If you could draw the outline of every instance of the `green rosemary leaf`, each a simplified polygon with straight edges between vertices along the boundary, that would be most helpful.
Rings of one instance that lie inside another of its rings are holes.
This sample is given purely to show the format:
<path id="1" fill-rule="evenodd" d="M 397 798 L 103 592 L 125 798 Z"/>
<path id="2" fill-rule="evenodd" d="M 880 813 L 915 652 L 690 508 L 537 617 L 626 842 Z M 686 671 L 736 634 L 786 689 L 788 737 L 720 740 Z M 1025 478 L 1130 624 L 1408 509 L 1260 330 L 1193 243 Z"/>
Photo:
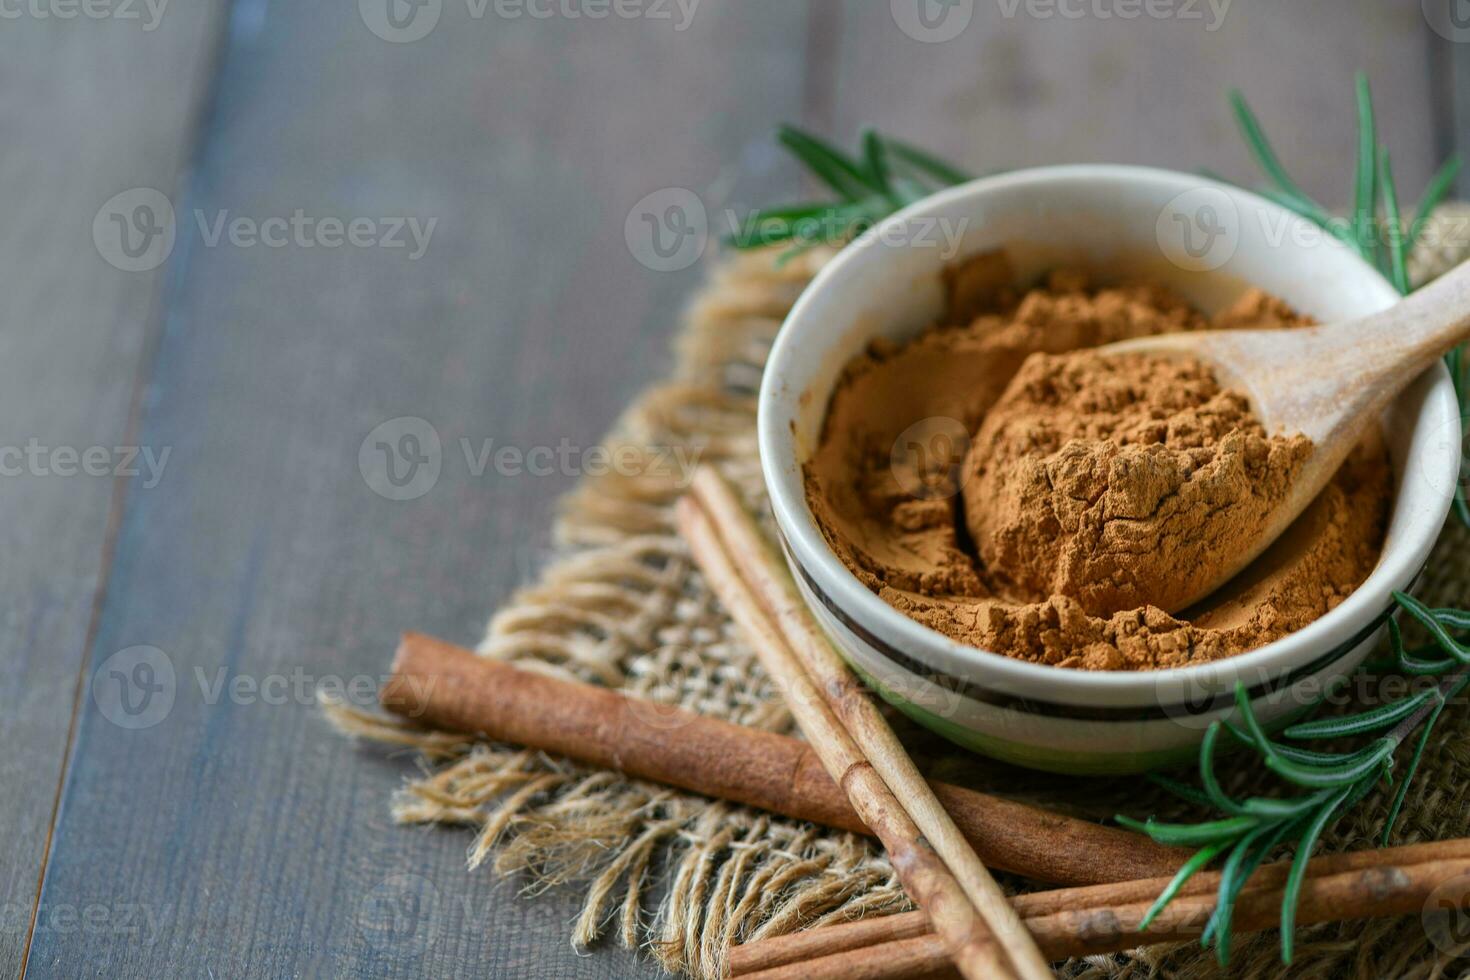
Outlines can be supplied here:
<path id="1" fill-rule="evenodd" d="M 840 150 L 817 137 L 790 126 L 781 126 L 777 139 L 810 170 L 846 201 L 853 202 L 883 189 L 871 184 L 860 166 Z"/>
<path id="2" fill-rule="evenodd" d="M 1222 967 L 1228 962 L 1231 938 L 1230 925 L 1239 892 L 1259 865 L 1280 842 L 1292 825 L 1289 821 L 1274 825 L 1265 825 L 1241 840 L 1236 846 L 1222 871 L 1215 909 L 1206 925 L 1201 942 L 1208 942 L 1212 937 L 1215 943 L 1217 960 Z"/>
<path id="3" fill-rule="evenodd" d="M 1275 748 L 1256 718 L 1243 682 L 1237 681 L 1235 689 L 1235 698 L 1236 704 L 1246 724 L 1246 730 L 1249 734 L 1248 743 L 1254 745 L 1268 761 L 1277 755 Z"/>
<path id="4" fill-rule="evenodd" d="M 1421 647 L 1402 651 L 1395 666 L 1399 673 L 1412 676 L 1438 676 L 1459 665 L 1459 661 L 1449 658 L 1426 660 L 1418 659 L 1418 655 L 1431 650 L 1439 649 L 1436 643 Z"/>
<path id="5" fill-rule="evenodd" d="M 1145 777 L 1151 782 L 1160 787 L 1189 802 L 1206 807 L 1214 807 L 1214 801 L 1205 793 L 1196 788 L 1161 775 L 1150 773 Z"/>
<path id="6" fill-rule="evenodd" d="M 806 217 L 818 216 L 825 212 L 837 209 L 831 202 L 807 202 L 775 207 L 759 208 L 746 216 L 747 222 L 775 221 L 793 221 Z"/>
<path id="7" fill-rule="evenodd" d="M 1451 658 L 1444 658 L 1426 661 L 1418 658 L 1423 654 L 1441 649 L 1437 643 L 1433 643 L 1407 650 L 1403 643 L 1401 629 L 1395 617 L 1390 617 L 1388 621 L 1391 654 L 1389 668 L 1396 672 L 1412 676 L 1435 676 L 1454 668 L 1460 662 Z"/>
<path id="8" fill-rule="evenodd" d="M 1186 882 L 1195 874 L 1204 868 L 1220 853 L 1231 845 L 1229 841 L 1223 841 L 1206 845 L 1197 851 L 1180 869 L 1167 885 L 1141 920 L 1138 931 L 1146 931 L 1155 918 L 1174 898 Z"/>
<path id="9" fill-rule="evenodd" d="M 1378 233 L 1376 214 L 1376 127 L 1369 83 L 1366 75 L 1360 71 L 1355 78 L 1358 112 L 1359 140 L 1355 183 L 1353 227 L 1357 248 L 1369 262 L 1377 265 Z"/>
<path id="10" fill-rule="evenodd" d="M 1247 813 L 1267 819 L 1285 819 L 1299 816 L 1319 805 L 1331 794 L 1333 790 L 1327 789 L 1305 796 L 1288 799 L 1261 797 L 1252 797 L 1242 802 L 1242 807 Z"/>
<path id="11" fill-rule="evenodd" d="M 1460 154 L 1456 153 L 1446 159 L 1429 183 L 1419 201 L 1409 227 L 1409 236 L 1411 248 L 1418 241 L 1422 228 L 1434 210 L 1450 190 L 1463 162 Z"/>
<path id="12" fill-rule="evenodd" d="M 903 162 L 915 170 L 946 186 L 950 186 L 968 182 L 972 176 L 949 163 L 912 145 L 897 139 L 890 138 L 885 141 L 892 156 Z"/>
<path id="13" fill-rule="evenodd" d="M 1146 834 L 1159 843 L 1177 846 L 1199 846 L 1223 840 L 1232 839 L 1249 832 L 1259 824 L 1258 818 L 1246 816 L 1231 817 L 1221 820 L 1195 824 L 1174 824 L 1157 822 L 1151 818 L 1144 823 L 1121 815 L 1116 820 L 1124 827 Z"/>
<path id="14" fill-rule="evenodd" d="M 1298 763 L 1280 755 L 1266 758 L 1266 766 L 1288 781 L 1304 787 L 1316 789 L 1347 786 L 1376 773 L 1387 762 L 1391 763 L 1391 756 L 1398 742 L 1384 736 L 1359 752 L 1345 758 L 1343 762 L 1335 765 Z"/>
<path id="15" fill-rule="evenodd" d="M 1407 294 L 1410 290 L 1406 264 L 1406 252 L 1403 227 L 1392 170 L 1390 155 L 1386 148 L 1380 148 L 1380 188 L 1384 203 L 1390 264 L 1391 280 L 1401 294 Z"/>
<path id="16" fill-rule="evenodd" d="M 1324 225 L 1330 220 L 1330 214 L 1307 195 L 1288 175 L 1277 157 L 1257 119 L 1240 90 L 1232 89 L 1229 97 L 1240 127 L 1250 150 L 1262 169 L 1282 193 L 1296 200 L 1296 209 Z"/>
<path id="17" fill-rule="evenodd" d="M 1288 760 L 1306 765 L 1321 765 L 1334 766 L 1351 759 L 1355 755 L 1323 752 L 1268 740 L 1267 743 L 1272 754 Z M 1251 734 L 1226 720 L 1222 726 L 1244 745 L 1260 750 L 1260 745 Z"/>
<path id="18" fill-rule="evenodd" d="M 1294 931 L 1297 904 L 1308 861 L 1320 835 L 1337 809 L 1353 790 L 1352 786 L 1344 788 L 1325 803 L 1315 816 L 1307 825 L 1299 841 L 1283 894 L 1281 917 L 1281 941 L 1283 962 L 1290 965 L 1293 955 Z"/>
<path id="19" fill-rule="evenodd" d="M 1428 630 L 1443 650 L 1462 664 L 1470 664 L 1470 649 L 1456 641 L 1445 629 L 1426 606 L 1421 602 L 1408 594 L 1395 590 L 1392 594 L 1396 601 Z"/>
<path id="20" fill-rule="evenodd" d="M 1225 793 L 1219 784 L 1214 769 L 1214 760 L 1215 748 L 1221 729 L 1221 724 L 1217 721 L 1211 723 L 1206 732 L 1201 745 L 1199 767 L 1201 780 L 1206 796 L 1216 808 L 1227 814 L 1236 815 L 1243 815 L 1246 811 Z"/>
<path id="21" fill-rule="evenodd" d="M 1407 717 L 1437 694 L 1437 688 L 1428 688 L 1417 694 L 1379 708 L 1349 716 L 1326 718 L 1291 726 L 1282 733 L 1287 737 L 1298 739 L 1322 739 L 1367 734 L 1386 728 Z"/>
<path id="22" fill-rule="evenodd" d="M 837 207 L 826 205 L 813 207 L 802 206 L 758 211 L 746 216 L 740 227 L 722 237 L 724 243 L 738 249 L 758 248 L 791 240 L 805 240 L 823 237 L 824 232 L 850 225 L 861 213 L 856 206 Z M 814 230 L 816 234 L 803 234 Z"/>
<path id="23" fill-rule="evenodd" d="M 1381 841 L 1382 847 L 1387 845 L 1404 803 L 1412 780 L 1426 747 L 1430 735 L 1448 700 L 1435 689 L 1434 694 L 1440 700 L 1426 721 L 1400 784 L 1396 792 L 1385 820 Z"/>
<path id="24" fill-rule="evenodd" d="M 1432 608 L 1431 613 L 1435 620 L 1449 629 L 1462 630 L 1470 630 L 1470 611 L 1451 608 Z"/>
<path id="25" fill-rule="evenodd" d="M 886 158 L 886 148 L 884 142 L 875 130 L 868 128 L 862 131 L 860 139 L 863 150 L 863 157 L 869 179 L 878 188 L 894 210 L 902 206 L 902 202 L 891 186 L 890 171 Z"/>

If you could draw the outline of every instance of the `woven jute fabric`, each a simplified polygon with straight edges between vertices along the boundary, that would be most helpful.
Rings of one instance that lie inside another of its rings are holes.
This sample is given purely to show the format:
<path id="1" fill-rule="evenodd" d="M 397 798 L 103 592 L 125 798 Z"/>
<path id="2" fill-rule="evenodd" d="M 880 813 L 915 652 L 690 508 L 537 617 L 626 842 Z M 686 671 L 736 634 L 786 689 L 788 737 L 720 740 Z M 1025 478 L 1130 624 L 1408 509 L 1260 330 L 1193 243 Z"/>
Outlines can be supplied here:
<path id="1" fill-rule="evenodd" d="M 672 377 L 644 392 L 617 423 L 607 443 L 644 461 L 585 481 L 565 502 L 557 527 L 560 556 L 492 618 L 479 653 L 556 675 L 600 684 L 757 728 L 787 732 L 793 722 L 759 664 L 705 584 L 672 526 L 671 506 L 682 490 L 681 472 L 668 462 L 673 446 L 721 467 L 756 511 L 765 512 L 754 430 L 755 396 L 768 348 L 791 304 L 831 253 L 818 250 L 778 268 L 770 254 L 737 255 L 717 263 L 683 319 Z M 328 709 L 338 727 L 361 738 L 418 751 L 420 765 L 392 801 L 392 815 L 401 823 L 469 827 L 468 866 L 521 877 L 531 893 L 553 885 L 579 889 L 584 901 L 570 939 L 580 947 L 606 937 L 646 950 L 670 971 L 717 978 L 729 944 L 909 907 L 885 854 L 871 840 L 595 770 L 519 747 L 475 742 L 339 706 Z M 1300 930 L 1293 968 L 1281 967 L 1276 932 L 1237 938 L 1228 974 L 1239 977 L 1432 977 L 1465 973 L 1470 961 L 1435 947 L 1416 915 L 1405 919 L 1341 923 Z M 931 775 L 1102 821 L 1117 812 L 1197 820 L 1205 815 L 1163 795 L 1141 779 L 1088 780 L 1027 772 L 950 749 L 909 727 L 900 728 Z M 1428 746 L 1393 840 L 1408 843 L 1470 834 L 1470 712 L 1458 705 L 1447 711 Z M 1058 970 L 1067 977 L 1207 977 L 1221 974 L 1212 957 L 1191 943 L 1071 961 Z M 1470 598 L 1470 534 L 1452 519 L 1426 571 L 1421 593 L 1433 604 L 1464 605 Z M 1470 253 L 1470 206 L 1451 206 L 1436 213 L 1413 273 L 1425 279 Z M 1362 846 L 1376 837 L 1387 809 L 1388 791 L 1378 791 L 1324 835 L 1324 852 Z M 1266 787 L 1260 774 L 1240 772 L 1226 786 L 1233 793 Z M 1039 886 L 1006 878 L 1011 890 Z"/>

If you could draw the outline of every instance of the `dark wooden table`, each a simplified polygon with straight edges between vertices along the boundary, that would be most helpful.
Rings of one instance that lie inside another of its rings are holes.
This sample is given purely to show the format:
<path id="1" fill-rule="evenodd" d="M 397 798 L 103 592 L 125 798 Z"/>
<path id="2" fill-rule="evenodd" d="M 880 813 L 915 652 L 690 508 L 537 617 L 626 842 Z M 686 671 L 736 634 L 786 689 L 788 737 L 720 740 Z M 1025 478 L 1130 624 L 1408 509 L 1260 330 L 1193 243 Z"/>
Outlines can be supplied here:
<path id="1" fill-rule="evenodd" d="M 574 896 L 516 897 L 517 884 L 463 871 L 466 835 L 393 827 L 386 802 L 408 765 L 332 736 L 309 701 L 315 685 L 339 683 L 364 701 L 404 627 L 473 643 L 492 607 L 542 562 L 553 503 L 576 476 L 476 472 L 462 446 L 590 446 L 632 394 L 664 370 L 676 314 L 701 270 L 653 271 L 625 244 L 625 220 L 640 197 L 663 188 L 689 188 L 714 212 L 800 193 L 799 174 L 771 148 L 772 125 L 790 119 L 846 140 L 865 122 L 941 150 L 977 171 L 1061 161 L 1117 160 L 1254 176 L 1223 101 L 1227 86 L 1243 85 L 1304 185 L 1335 205 L 1348 199 L 1353 142 L 1351 71 L 1369 69 L 1405 196 L 1415 197 L 1437 159 L 1468 132 L 1465 48 L 1431 32 L 1416 0 L 1316 0 L 1175 4 L 1175 16 L 1124 18 L 1128 3 L 958 2 L 949 16 L 972 18 L 953 39 L 933 2 L 655 1 L 612 8 L 592 0 L 398 0 L 389 19 L 388 0 L 201 0 L 88 8 L 39 0 L 0 10 L 0 196 L 6 228 L 0 297 L 0 651 L 10 682 L 0 686 L 0 974 L 48 976 L 499 976 L 533 978 L 651 975 L 650 965 L 614 948 L 579 957 L 566 941 Z M 410 943 L 382 943 L 363 917 L 408 874 L 428 879 L 437 898 L 431 932 Z M 378 443 L 426 457 L 428 434 L 443 447 L 435 483 L 386 483 Z"/>

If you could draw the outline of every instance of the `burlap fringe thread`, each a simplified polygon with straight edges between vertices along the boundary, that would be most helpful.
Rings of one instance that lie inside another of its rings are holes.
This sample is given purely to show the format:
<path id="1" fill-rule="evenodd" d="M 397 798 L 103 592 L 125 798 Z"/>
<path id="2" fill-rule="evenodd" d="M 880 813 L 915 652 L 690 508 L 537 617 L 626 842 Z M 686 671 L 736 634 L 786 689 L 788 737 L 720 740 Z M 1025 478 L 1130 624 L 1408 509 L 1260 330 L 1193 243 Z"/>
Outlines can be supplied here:
<path id="1" fill-rule="evenodd" d="M 882 849 L 866 839 L 584 768 L 535 752 L 465 740 L 337 705 L 327 707 L 332 722 L 351 735 L 417 751 L 427 776 L 409 779 L 395 797 L 391 813 L 400 823 L 462 825 L 476 830 L 467 859 L 472 870 L 491 858 L 498 874 L 522 874 L 532 892 L 556 885 L 578 885 L 586 896 L 571 941 L 585 947 L 610 930 L 628 947 L 645 946 L 666 970 L 719 978 L 728 944 L 908 907 Z M 717 266 L 685 318 L 672 379 L 645 392 L 618 423 L 608 444 L 639 450 L 647 462 L 640 475 L 591 477 L 567 500 L 556 531 L 562 556 L 493 618 L 479 652 L 533 669 L 607 685 L 759 728 L 784 731 L 792 724 L 757 663 L 702 581 L 670 523 L 670 506 L 680 491 L 680 473 L 666 452 L 676 446 L 722 467 L 755 505 L 763 501 L 753 426 L 756 390 L 767 350 L 787 310 L 830 252 L 813 252 L 777 270 L 768 255 L 739 255 Z M 1302 931 L 1291 976 L 1433 978 L 1464 962 L 1433 949 L 1418 921 L 1333 924 Z M 1423 760 L 1395 839 L 1406 843 L 1466 833 L 1470 788 L 1470 711 L 1446 715 Z M 935 763 L 979 785 L 1102 819 L 1115 811 L 1188 813 L 1131 780 L 1123 796 L 1116 785 L 1019 772 L 958 756 Z M 1212 977 L 1220 974 L 1211 957 L 1190 944 L 1068 962 L 1060 975 L 1079 978 Z M 1437 603 L 1464 604 L 1470 591 L 1470 534 L 1452 523 L 1430 564 L 1424 593 Z M 1418 278 L 1438 273 L 1470 251 L 1470 205 L 1441 209 L 1428 233 L 1441 247 L 1421 249 Z M 1237 941 L 1230 973 L 1238 978 L 1282 976 L 1274 932 Z M 1333 830 L 1324 847 L 1336 851 L 1372 838 L 1387 808 L 1379 793 Z"/>

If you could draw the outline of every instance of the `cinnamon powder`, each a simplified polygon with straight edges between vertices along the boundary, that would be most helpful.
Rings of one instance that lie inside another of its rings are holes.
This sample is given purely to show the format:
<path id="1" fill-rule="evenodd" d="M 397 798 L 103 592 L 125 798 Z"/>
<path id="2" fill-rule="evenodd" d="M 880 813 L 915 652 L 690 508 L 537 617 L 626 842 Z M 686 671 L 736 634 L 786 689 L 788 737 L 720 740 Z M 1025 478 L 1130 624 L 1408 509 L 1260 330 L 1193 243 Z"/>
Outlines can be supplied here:
<path id="1" fill-rule="evenodd" d="M 1090 669 L 1151 669 L 1215 660 L 1257 647 L 1315 621 L 1359 586 L 1378 560 L 1392 488 L 1386 451 L 1376 434 L 1365 440 L 1315 502 L 1279 541 L 1224 588 L 1182 614 L 1168 615 L 1170 576 L 1190 574 L 1229 547 L 1229 536 L 1289 481 L 1307 448 L 1303 441 L 1264 434 L 1239 396 L 1222 390 L 1199 364 L 1120 363 L 1099 367 L 1097 356 L 1049 357 L 1129 338 L 1184 330 L 1292 326 L 1307 322 L 1276 299 L 1253 289 L 1211 320 L 1163 287 L 1149 282 L 1095 287 L 1082 272 L 1059 271 L 1025 294 L 1018 291 L 1002 254 L 975 259 L 951 277 L 951 313 L 946 321 L 902 346 L 879 342 L 848 366 L 832 397 L 819 446 L 806 467 L 807 500 L 830 545 L 860 580 L 899 611 L 962 642 L 1032 662 Z M 1142 560 L 1144 549 L 1164 549 L 1169 557 L 1155 565 Z M 1008 407 L 996 405 L 1014 379 Z"/>
<path id="2" fill-rule="evenodd" d="M 1254 540 L 1258 529 L 1284 499 L 1312 446 L 1306 436 L 1268 436 L 1240 392 L 1222 390 L 1208 367 L 1198 360 L 1145 356 L 1106 357 L 1086 351 L 1062 355 L 1032 354 L 983 422 L 965 461 L 964 501 L 967 526 L 992 583 L 1013 599 L 1036 603 L 1056 594 L 1074 598 L 1088 614 L 1103 615 L 1147 605 L 1174 610 L 1221 578 Z"/>

